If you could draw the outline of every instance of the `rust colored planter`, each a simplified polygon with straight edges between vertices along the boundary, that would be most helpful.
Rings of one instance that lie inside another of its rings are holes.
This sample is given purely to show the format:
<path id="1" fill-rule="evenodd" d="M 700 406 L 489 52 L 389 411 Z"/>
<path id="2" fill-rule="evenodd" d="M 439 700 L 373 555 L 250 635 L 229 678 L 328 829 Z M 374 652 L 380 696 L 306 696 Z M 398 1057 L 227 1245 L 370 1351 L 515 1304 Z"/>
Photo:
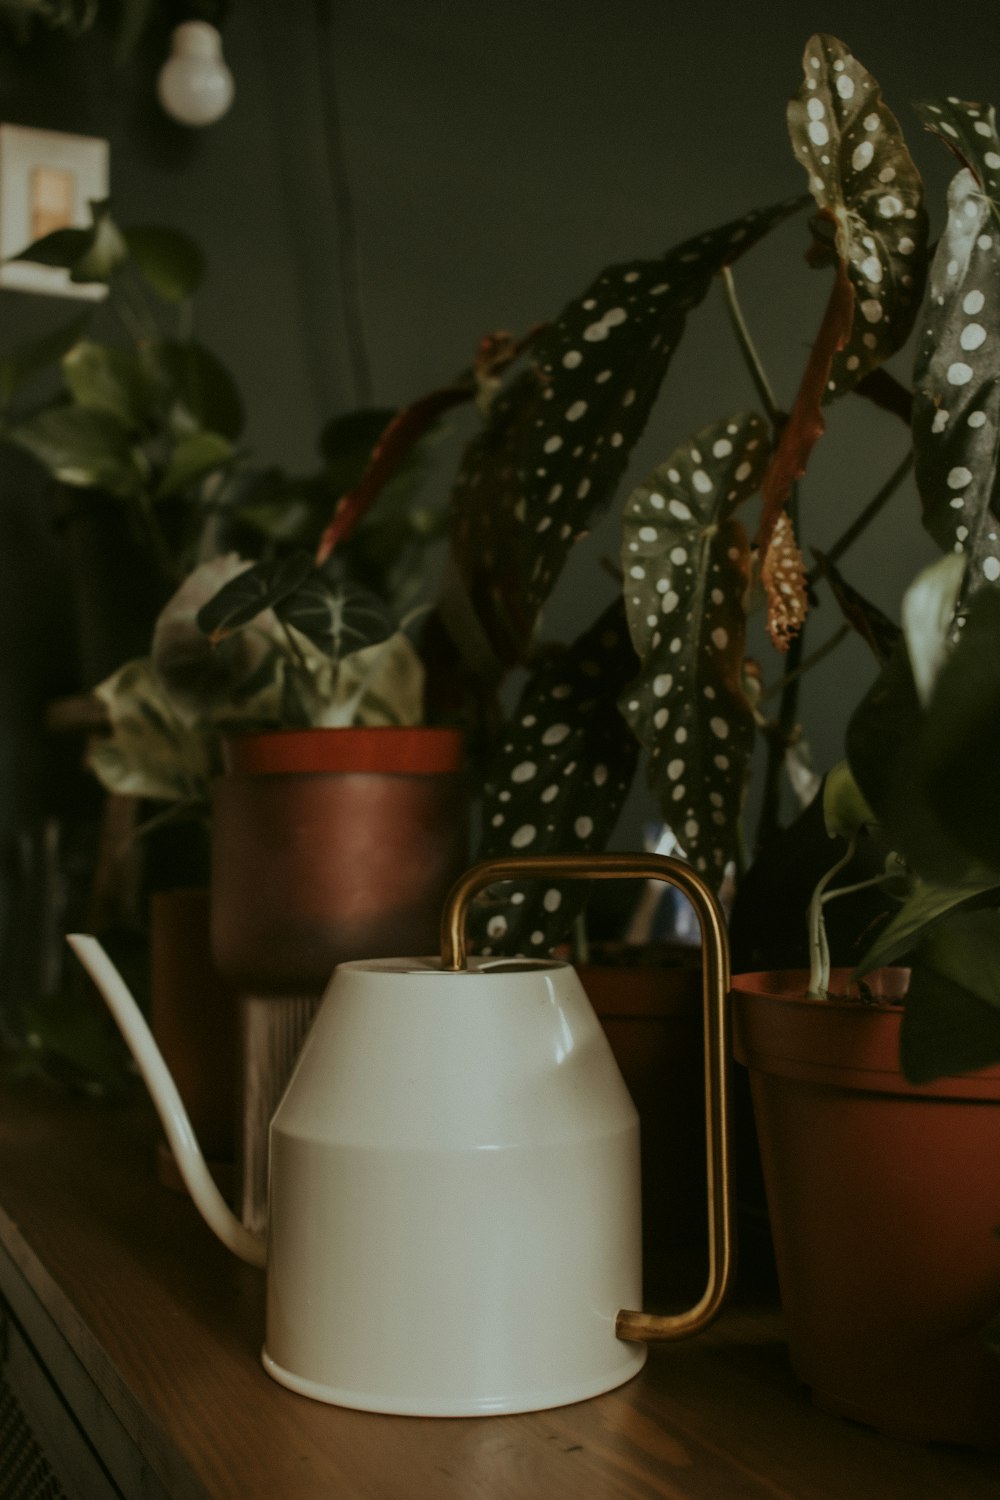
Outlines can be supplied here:
<path id="1" fill-rule="evenodd" d="M 616 964 L 612 959 L 577 965 L 577 972 L 601 1022 L 640 1117 L 644 1273 L 648 1292 L 655 1299 L 704 1285 L 707 1262 L 707 1205 L 703 1063 L 704 1053 L 700 952 L 689 949 L 660 950 L 645 955 L 643 963 Z"/>
<path id="2" fill-rule="evenodd" d="M 212 836 L 212 941 L 216 962 L 226 978 L 245 994 L 320 994 L 337 963 L 349 959 L 437 952 L 439 915 L 449 886 L 467 863 L 467 797 L 461 769 L 462 735 L 450 729 L 377 727 L 275 732 L 234 738 L 227 743 L 227 771 L 215 785 Z"/>
<path id="3" fill-rule="evenodd" d="M 982 1445 L 1000 1444 L 1000 1359 L 979 1336 L 1000 1307 L 1000 1067 L 917 1087 L 904 1081 L 897 1063 L 902 1006 L 893 1002 L 907 971 L 890 971 L 879 1005 L 806 1000 L 801 973 L 742 975 L 733 980 L 736 1058 L 749 1069 L 792 1364 L 819 1406 L 903 1438 Z"/>

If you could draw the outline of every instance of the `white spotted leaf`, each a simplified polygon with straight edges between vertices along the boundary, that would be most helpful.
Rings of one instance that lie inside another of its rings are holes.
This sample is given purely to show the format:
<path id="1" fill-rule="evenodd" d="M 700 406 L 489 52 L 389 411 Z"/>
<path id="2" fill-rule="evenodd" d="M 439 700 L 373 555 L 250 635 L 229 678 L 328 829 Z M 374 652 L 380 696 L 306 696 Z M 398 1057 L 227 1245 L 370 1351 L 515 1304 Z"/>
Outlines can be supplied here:
<path id="1" fill-rule="evenodd" d="M 924 327 L 914 366 L 913 435 L 916 477 L 926 526 L 942 550 L 965 553 L 969 560 L 965 598 L 983 584 L 1000 581 L 998 440 L 1000 436 L 1000 231 L 995 205 L 982 190 L 973 169 L 965 167 L 953 178 L 948 195 L 948 219 L 932 264 Z M 936 108 L 932 128 L 939 134 L 951 123 L 956 135 L 964 129 L 963 149 L 972 150 L 969 137 L 982 142 L 982 160 L 973 166 L 984 171 L 987 158 L 1000 160 L 1000 148 L 993 125 L 993 111 L 975 104 L 921 105 L 922 115 Z M 984 137 L 975 127 L 983 125 L 990 133 Z"/>
<path id="2" fill-rule="evenodd" d="M 756 414 L 739 414 L 702 430 L 683 444 L 634 491 L 625 510 L 622 561 L 629 628 L 642 668 L 619 701 L 627 721 L 648 752 L 648 778 L 658 794 L 664 819 L 695 868 L 718 877 L 735 854 L 746 775 L 754 734 L 753 712 L 742 687 L 746 619 L 744 601 L 749 579 L 749 544 L 744 526 L 734 517 L 735 508 L 758 489 L 769 454 L 766 424 Z"/>
<path id="3" fill-rule="evenodd" d="M 945 143 L 966 168 L 972 172 L 981 187 L 991 199 L 994 217 L 1000 220 L 1000 141 L 997 136 L 994 106 L 949 97 L 943 100 L 917 102 L 914 107 L 925 128 Z"/>
<path id="4" fill-rule="evenodd" d="M 482 859 L 503 855 L 602 850 L 614 828 L 634 776 L 639 746 L 620 719 L 615 698 L 637 666 L 620 598 L 569 648 L 545 653 L 523 691 L 487 779 L 483 804 L 483 835 L 478 857 Z M 546 954 L 568 937 L 587 896 L 587 883 L 575 880 L 558 883 L 537 880 L 504 883 L 488 890 L 469 916 L 475 946 L 492 953 Z"/>
<path id="5" fill-rule="evenodd" d="M 829 35 L 817 34 L 808 41 L 803 58 L 804 82 L 788 106 L 788 127 L 795 155 L 806 170 L 821 219 L 832 226 L 834 248 L 854 290 L 854 317 L 850 337 L 833 358 L 826 395 L 828 400 L 847 392 L 903 344 L 910 333 L 920 302 L 927 229 L 922 183 L 894 115 L 885 104 L 876 81 L 841 42 Z"/>
<path id="6" fill-rule="evenodd" d="M 704 299 L 715 276 L 808 200 L 797 198 L 751 214 L 687 241 L 658 259 L 634 261 L 609 268 L 532 343 L 530 366 L 494 399 L 485 430 L 470 444 L 452 497 L 453 547 L 465 592 L 474 602 L 493 651 L 505 666 L 527 658 L 538 609 L 551 591 L 572 546 L 612 499 L 633 447 L 644 428 L 691 309 Z"/>

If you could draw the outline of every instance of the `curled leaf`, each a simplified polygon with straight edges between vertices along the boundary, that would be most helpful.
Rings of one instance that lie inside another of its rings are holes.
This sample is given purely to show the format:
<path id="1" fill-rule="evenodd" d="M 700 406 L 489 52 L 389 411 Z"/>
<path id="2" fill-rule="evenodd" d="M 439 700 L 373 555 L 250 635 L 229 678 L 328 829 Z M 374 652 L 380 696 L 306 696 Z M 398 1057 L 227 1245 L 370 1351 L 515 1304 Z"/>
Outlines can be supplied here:
<path id="1" fill-rule="evenodd" d="M 796 541 L 791 520 L 787 512 L 782 512 L 778 518 L 761 565 L 761 581 L 766 591 L 768 602 L 767 627 L 772 643 L 778 650 L 785 651 L 804 623 L 808 609 L 808 596 L 802 556 Z"/>

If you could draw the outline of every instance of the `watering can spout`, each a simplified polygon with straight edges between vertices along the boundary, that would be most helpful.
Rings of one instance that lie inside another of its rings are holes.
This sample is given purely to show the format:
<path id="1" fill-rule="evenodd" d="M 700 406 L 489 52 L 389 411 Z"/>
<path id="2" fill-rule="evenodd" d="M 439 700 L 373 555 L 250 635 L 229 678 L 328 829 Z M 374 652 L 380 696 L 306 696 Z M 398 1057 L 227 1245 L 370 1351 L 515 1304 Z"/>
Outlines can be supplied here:
<path id="1" fill-rule="evenodd" d="M 116 967 L 95 937 L 71 933 L 66 940 L 105 999 L 150 1092 L 181 1175 L 194 1202 L 211 1229 L 224 1244 L 246 1262 L 263 1268 L 267 1264 L 266 1242 L 249 1232 L 227 1205 L 209 1171 L 176 1086 L 143 1015 Z"/>

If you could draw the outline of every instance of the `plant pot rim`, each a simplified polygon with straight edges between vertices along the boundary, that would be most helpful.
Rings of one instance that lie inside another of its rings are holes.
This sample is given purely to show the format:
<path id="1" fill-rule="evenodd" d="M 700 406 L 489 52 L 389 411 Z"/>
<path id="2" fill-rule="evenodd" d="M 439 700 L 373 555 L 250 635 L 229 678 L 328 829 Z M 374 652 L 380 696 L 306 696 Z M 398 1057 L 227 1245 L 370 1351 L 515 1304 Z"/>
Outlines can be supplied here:
<path id="1" fill-rule="evenodd" d="M 955 1099 L 1000 1100 L 1000 1065 L 956 1076 L 943 1077 L 926 1084 L 911 1084 L 899 1069 L 899 1034 L 904 1005 L 886 1000 L 872 1004 L 849 998 L 825 1000 L 804 995 L 808 979 L 805 971 L 764 971 L 734 976 L 732 984 L 735 1059 L 751 1070 L 796 1083 L 874 1094 L 898 1094 L 914 1099 Z M 892 988 L 909 970 L 880 970 Z M 845 983 L 849 970 L 833 971 Z"/>
<path id="2" fill-rule="evenodd" d="M 464 740 L 462 731 L 452 727 L 417 725 L 413 726 L 368 725 L 327 728 L 282 729 L 227 736 L 223 743 L 223 763 L 227 774 L 362 773 L 429 775 L 456 773 L 462 769 Z"/>

